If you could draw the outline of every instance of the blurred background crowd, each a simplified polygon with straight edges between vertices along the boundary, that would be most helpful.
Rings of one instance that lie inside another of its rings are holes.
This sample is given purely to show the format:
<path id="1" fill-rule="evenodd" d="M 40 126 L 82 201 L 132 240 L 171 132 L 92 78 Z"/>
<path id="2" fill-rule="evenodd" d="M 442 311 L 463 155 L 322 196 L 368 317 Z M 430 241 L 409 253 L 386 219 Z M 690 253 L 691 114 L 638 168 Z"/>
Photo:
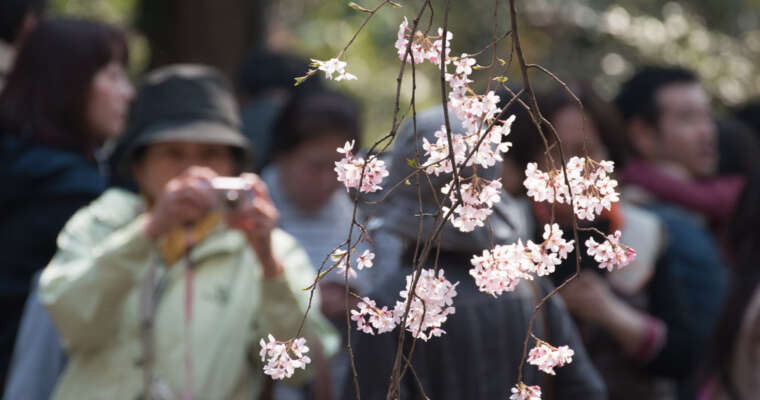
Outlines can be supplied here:
<path id="1" fill-rule="evenodd" d="M 390 131 L 399 61 L 392 46 L 399 21 L 415 13 L 418 1 L 378 13 L 343 58 L 359 80 L 335 84 L 316 75 L 296 88 L 293 79 L 309 70 L 309 58 L 328 59 L 341 51 L 365 16 L 341 2 L 242 0 L 0 0 L 0 205 L 0 305 L 0 383 L 4 399 L 326 399 L 355 398 L 356 386 L 364 399 L 385 399 L 399 332 L 373 336 L 346 329 L 346 311 L 366 295 L 391 308 L 417 255 L 418 211 L 435 211 L 445 179 L 436 177 L 418 195 L 416 184 L 387 189 L 413 172 L 408 162 L 443 123 L 437 73 L 419 68 L 415 81 L 418 121 L 405 120 L 392 147 L 380 156 L 390 166 L 384 192 L 361 196 L 345 190 L 335 178 L 336 149 L 353 140 L 364 150 Z M 522 381 L 542 386 L 545 399 L 760 399 L 760 152 L 760 4 L 752 0 L 682 2 L 541 0 L 518 3 L 524 28 L 520 35 L 529 62 L 540 63 L 568 83 L 567 88 L 534 69 L 532 76 L 542 114 L 555 129 L 565 155 L 614 161 L 621 201 L 583 228 L 622 232 L 622 241 L 638 252 L 630 266 L 608 273 L 599 269 L 592 256 L 581 255 L 581 275 L 551 300 L 537 318 L 536 332 L 550 343 L 574 348 L 574 362 L 549 377 L 528 366 Z M 446 336 L 414 344 L 413 369 L 402 380 L 401 398 L 464 399 L 506 398 L 509 385 L 515 382 L 530 315 L 538 300 L 576 271 L 573 255 L 555 273 L 495 299 L 478 291 L 468 273 L 470 258 L 493 242 L 542 241 L 543 225 L 555 221 L 568 233 L 574 225 L 570 208 L 532 202 L 522 184 L 529 162 L 546 169 L 547 152 L 559 159 L 558 143 L 550 136 L 547 148 L 530 116 L 518 102 L 506 103 L 522 86 L 514 64 L 497 94 L 516 119 L 507 137 L 514 147 L 485 179 L 501 179 L 504 191 L 488 227 L 466 236 L 445 228 L 433 262 L 445 266 L 448 280 L 459 281 L 456 313 L 445 323 Z M 473 0 L 465 6 L 456 2 L 449 21 L 454 51 L 473 53 L 507 30 L 508 5 Z M 270 332 L 283 341 L 300 331 L 307 339 L 313 364 L 289 381 L 274 383 L 262 373 L 259 343 Z M 372 250 L 374 266 L 349 281 L 348 299 L 344 275 L 332 272 L 320 280 L 308 319 L 301 318 L 312 301 L 307 290 L 335 247 L 345 240 L 354 219 L 366 224 L 368 237 L 353 248 L 356 255 Z M 216 177 L 241 175 L 255 196 L 237 209 L 220 211 L 212 187 Z M 399 100 L 404 111 L 412 98 L 408 73 Z M 474 72 L 475 88 L 486 89 L 488 71 Z M 494 51 L 498 58 L 510 57 L 509 38 Z M 589 229 L 579 232 L 580 244 L 593 235 Z M 437 27 L 443 17 L 437 12 L 431 19 Z"/>

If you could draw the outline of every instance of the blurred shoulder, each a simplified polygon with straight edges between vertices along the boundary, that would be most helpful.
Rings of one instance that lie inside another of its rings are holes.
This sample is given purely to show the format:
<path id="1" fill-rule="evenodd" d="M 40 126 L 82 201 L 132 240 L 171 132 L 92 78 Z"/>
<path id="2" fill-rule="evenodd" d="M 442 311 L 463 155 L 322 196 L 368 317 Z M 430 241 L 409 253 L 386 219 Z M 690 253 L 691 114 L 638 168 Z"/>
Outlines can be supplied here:
<path id="1" fill-rule="evenodd" d="M 0 175 L 11 187 L 16 186 L 11 196 L 21 201 L 25 199 L 32 199 L 39 196 L 52 197 L 83 195 L 97 196 L 105 190 L 105 181 L 100 172 L 95 161 L 82 154 L 69 150 L 40 144 L 21 137 L 5 135 L 0 142 Z"/>
<path id="2" fill-rule="evenodd" d="M 71 219 L 67 225 L 67 230 L 78 229 L 76 230 L 89 229 L 96 225 L 115 229 L 131 222 L 141 213 L 144 207 L 143 199 L 139 196 L 126 190 L 118 188 L 113 188 L 107 190 L 100 196 L 87 206 L 79 210 Z"/>
<path id="3" fill-rule="evenodd" d="M 272 244 L 275 254 L 280 253 L 286 254 L 293 251 L 303 250 L 299 242 L 291 235 L 283 230 L 279 228 L 275 228 L 272 232 Z"/>

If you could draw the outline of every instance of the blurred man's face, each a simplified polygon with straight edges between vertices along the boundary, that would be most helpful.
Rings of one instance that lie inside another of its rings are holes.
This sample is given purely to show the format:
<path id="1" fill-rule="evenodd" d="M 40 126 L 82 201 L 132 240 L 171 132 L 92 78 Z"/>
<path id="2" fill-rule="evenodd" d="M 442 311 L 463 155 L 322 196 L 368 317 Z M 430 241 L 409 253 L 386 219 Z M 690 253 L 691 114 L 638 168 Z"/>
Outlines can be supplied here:
<path id="1" fill-rule="evenodd" d="M 698 178 L 713 175 L 717 167 L 716 131 L 711 111 L 710 101 L 707 95 L 700 85 L 695 83 L 680 83 L 666 86 L 659 90 L 656 97 L 659 113 L 659 119 L 657 129 L 661 146 L 657 147 L 655 157 L 663 161 L 673 162 L 682 167 L 694 177 Z"/>

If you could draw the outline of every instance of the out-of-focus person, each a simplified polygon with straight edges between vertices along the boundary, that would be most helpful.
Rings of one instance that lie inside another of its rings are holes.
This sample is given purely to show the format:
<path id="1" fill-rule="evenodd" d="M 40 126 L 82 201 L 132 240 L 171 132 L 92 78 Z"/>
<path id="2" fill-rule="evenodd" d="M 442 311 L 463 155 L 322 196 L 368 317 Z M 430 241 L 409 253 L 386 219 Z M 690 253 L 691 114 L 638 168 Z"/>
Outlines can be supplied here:
<path id="1" fill-rule="evenodd" d="M 695 367 L 695 343 L 690 337 L 693 324 L 664 251 L 668 239 L 661 222 L 654 214 L 623 199 L 590 222 L 578 220 L 581 228 L 595 228 L 603 232 L 622 231 L 621 241 L 636 250 L 636 257 L 629 265 L 611 272 L 600 271 L 598 262 L 585 253 L 584 244 L 589 237 L 600 240 L 597 234 L 584 229 L 577 233 L 581 250 L 581 275 L 559 292 L 578 324 L 589 355 L 605 381 L 611 399 L 674 399 L 676 394 L 676 380 L 688 378 Z M 589 157 L 598 162 L 604 160 L 614 161 L 616 170 L 624 166 L 626 146 L 621 132 L 621 122 L 614 107 L 600 98 L 587 83 L 569 85 L 583 106 L 563 90 L 539 92 L 537 96 L 542 115 L 551 123 L 560 139 L 565 157 Z M 545 147 L 536 127 L 521 106 L 515 105 L 518 117 L 507 140 L 512 141 L 516 151 L 507 153 L 507 161 L 514 163 L 519 171 L 524 171 L 528 163 L 535 161 L 543 171 L 549 170 Z M 566 233 L 573 230 L 572 210 L 568 205 L 531 202 L 531 209 L 538 226 L 556 221 Z M 556 285 L 560 285 L 576 271 L 576 259 L 572 256 L 561 264 L 551 276 Z M 550 127 L 544 123 L 542 129 L 547 138 L 553 159 L 559 163 L 560 153 Z M 516 188 L 521 196 L 526 196 L 521 183 Z"/>
<path id="2" fill-rule="evenodd" d="M 760 231 L 757 227 L 760 223 L 760 169 L 755 165 L 748 175 L 747 185 L 739 204 L 727 236 L 727 242 L 734 254 L 734 260 L 730 288 L 713 336 L 712 344 L 701 375 L 697 400 L 739 400 L 760 398 L 760 267 L 757 258 L 760 247 Z M 755 158 L 760 157 L 760 153 L 756 153 Z"/>
<path id="3" fill-rule="evenodd" d="M 481 292 L 468 272 L 472 268 L 471 257 L 494 244 L 504 244 L 517 241 L 521 233 L 512 226 L 511 221 L 522 218 L 523 209 L 515 207 L 508 193 L 500 193 L 501 198 L 485 226 L 465 234 L 446 221 L 425 268 L 440 267 L 448 281 L 458 283 L 454 300 L 455 313 L 449 315 L 441 328 L 445 333 L 440 336 L 414 342 L 414 353 L 408 360 L 414 369 L 407 371 L 400 385 L 400 398 L 449 400 L 505 398 L 505 394 L 516 381 L 529 321 L 537 302 L 554 288 L 543 278 L 519 283 L 514 291 L 504 293 L 497 297 Z M 420 184 L 421 203 L 418 199 L 417 185 L 399 185 L 380 206 L 379 215 L 385 228 L 403 240 L 404 248 L 398 266 L 382 284 L 373 288 L 369 296 L 380 307 L 393 307 L 404 287 L 406 276 L 413 272 L 416 240 L 428 241 L 433 237 L 438 203 L 439 189 L 450 181 L 451 174 L 430 175 L 430 185 Z M 556 377 L 550 377 L 534 368 L 523 368 L 523 381 L 528 385 L 541 385 L 547 399 L 607 399 L 604 383 L 588 357 L 572 319 L 557 295 L 549 299 L 536 319 L 535 334 L 553 343 L 567 345 L 575 351 L 572 363 L 556 370 Z M 362 400 L 386 399 L 401 327 L 389 333 L 371 335 L 359 331 L 352 326 L 352 343 Z M 385 180 L 391 185 L 406 178 L 415 170 L 406 160 L 415 160 L 415 153 L 424 154 L 423 139 L 434 142 L 436 133 L 444 123 L 443 109 L 439 106 L 417 114 L 416 126 L 409 120 L 399 129 L 392 155 L 390 174 Z M 488 181 L 499 179 L 500 161 L 492 167 L 478 170 L 478 177 Z M 354 383 L 349 373 L 344 386 L 343 398 L 354 398 Z M 462 124 L 451 112 L 450 117 L 453 132 L 463 132 Z M 407 335 L 407 344 L 403 350 L 407 354 L 413 338 Z M 472 167 L 462 169 L 464 177 L 472 173 Z"/>
<path id="4" fill-rule="evenodd" d="M 717 175 L 721 177 L 728 177 L 732 176 L 741 179 L 742 182 L 748 178 L 760 162 L 757 156 L 760 151 L 760 136 L 754 134 L 752 130 L 746 123 L 739 119 L 730 117 L 723 117 L 716 121 L 718 140 L 719 161 L 717 171 Z M 724 224 L 718 228 L 725 229 L 728 224 Z M 732 209 L 729 211 L 736 211 Z"/>
<path id="5" fill-rule="evenodd" d="M 5 0 L 0 3 L 0 89 L 1 91 L 6 78 L 11 69 L 17 52 L 23 43 L 28 34 L 35 28 L 40 21 L 46 5 L 47 0 Z"/>
<path id="6" fill-rule="evenodd" d="M 74 212 L 99 196 L 105 188 L 104 179 L 98 169 L 94 151 L 105 141 L 119 135 L 123 130 L 134 91 L 126 75 L 127 49 L 124 35 L 115 28 L 96 22 L 63 19 L 45 21 L 28 36 L 0 95 L 0 175 L 4 188 L 0 195 L 0 249 L 3 255 L 0 290 L 3 318 L 0 324 L 0 382 L 4 381 L 25 303 L 33 285 L 33 275 L 45 267 L 55 252 L 57 234 Z M 35 334 L 40 330 L 34 329 L 28 334 Z"/>
<path id="7" fill-rule="evenodd" d="M 258 341 L 270 334 L 283 341 L 298 334 L 310 293 L 303 291 L 314 279 L 308 257 L 291 236 L 276 228 L 278 213 L 263 182 L 256 175 L 244 174 L 233 181 L 242 185 L 235 203 L 227 191 L 215 190 L 215 177 L 234 177 L 249 168 L 249 143 L 239 131 L 239 119 L 234 99 L 220 73 L 207 67 L 185 65 L 160 68 L 147 76 L 133 108 L 128 131 L 121 140 L 127 148 L 121 163 L 137 184 L 140 194 L 112 188 L 73 216 L 59 236 L 57 253 L 40 277 L 40 297 L 59 329 L 69 361 L 55 392 L 53 399 L 149 398 L 248 399 L 260 396 L 265 380 Z M 300 333 L 307 338 L 314 359 L 335 350 L 334 332 L 318 312 L 319 297 Z M 296 384 L 308 378 L 313 369 L 300 370 L 290 383 Z"/>
<path id="8" fill-rule="evenodd" d="M 747 125 L 752 131 L 757 139 L 760 140 L 760 98 L 756 98 L 739 107 L 735 112 L 735 117 Z"/>
<path id="9" fill-rule="evenodd" d="M 267 166 L 273 159 L 271 152 L 275 124 L 282 110 L 290 101 L 294 95 L 323 90 L 322 78 L 318 76 L 313 76 L 301 85 L 295 87 L 295 78 L 305 74 L 309 67 L 308 62 L 292 55 L 273 52 L 265 49 L 255 48 L 242 61 L 238 78 L 238 98 L 241 109 L 242 129 L 243 133 L 252 143 L 256 153 L 257 169 L 259 171 Z"/>
<path id="10" fill-rule="evenodd" d="M 634 151 L 634 157 L 627 167 L 624 176 L 631 186 L 641 190 L 632 190 L 628 193 L 637 197 L 642 201 L 653 198 L 675 204 L 704 218 L 707 223 L 719 226 L 724 224 L 731 216 L 743 186 L 743 178 L 736 175 L 718 176 L 720 163 L 718 131 L 713 117 L 709 98 L 693 72 L 679 67 L 651 67 L 644 69 L 632 78 L 622 89 L 616 100 L 626 122 L 626 133 Z M 690 190 L 683 183 L 700 183 Z"/>
<path id="11" fill-rule="evenodd" d="M 343 156 L 335 150 L 343 147 L 347 141 L 359 146 L 360 118 L 358 107 L 354 100 L 336 92 L 314 91 L 296 95 L 286 104 L 274 125 L 270 153 L 272 161 L 262 172 L 262 179 L 267 183 L 273 201 L 280 211 L 279 226 L 302 243 L 316 273 L 326 259 L 322 271 L 326 271 L 333 264 L 327 257 L 341 243 L 347 239 L 353 216 L 354 205 L 345 189 L 336 179 L 335 164 Z M 322 311 L 341 332 L 345 332 L 346 301 L 345 296 L 345 275 L 333 270 L 319 281 L 319 289 L 322 296 Z M 381 281 L 384 272 L 374 267 L 364 271 L 355 278 L 349 279 L 349 285 L 358 293 L 365 293 L 369 287 Z M 334 387 L 340 387 L 348 367 L 348 352 L 340 352 L 331 362 L 331 373 Z M 372 248 L 366 241 L 356 246 L 356 255 Z M 356 303 L 352 296 L 349 300 L 349 307 Z M 359 232 L 354 228 L 353 238 L 357 239 Z"/>
<path id="12" fill-rule="evenodd" d="M 315 268 L 319 268 L 326 256 L 332 252 L 338 244 L 346 240 L 352 220 L 354 205 L 345 189 L 336 179 L 335 164 L 343 156 L 336 150 L 348 142 L 353 143 L 358 149 L 360 124 L 358 105 L 350 97 L 334 92 L 321 91 L 295 96 L 283 110 L 275 125 L 271 151 L 273 163 L 262 172 L 262 177 L 268 185 L 273 199 L 281 211 L 280 226 L 295 237 L 302 243 Z M 332 272 L 322 280 L 322 285 L 338 285 L 340 294 L 336 304 L 328 305 L 328 299 L 323 297 L 323 306 L 334 311 L 327 314 L 342 321 L 344 314 L 344 276 Z M 372 282 L 378 282 L 381 271 L 374 269 L 369 270 L 370 277 L 364 275 L 349 281 L 362 292 Z M 369 247 L 366 243 L 356 250 L 360 252 Z"/>
<path id="13" fill-rule="evenodd" d="M 652 211 L 664 222 L 668 235 L 666 251 L 679 286 L 684 289 L 684 299 L 696 323 L 692 335 L 700 349 L 706 348 L 726 293 L 727 265 L 709 228 L 709 220 L 726 218 L 734 207 L 743 182 L 734 178 L 722 179 L 715 177 L 718 161 L 716 129 L 709 98 L 695 74 L 686 69 L 678 67 L 648 67 L 639 71 L 623 85 L 615 100 L 624 120 L 626 138 L 631 143 L 632 155 L 621 175 L 626 184 L 622 192 L 623 197 Z M 680 386 L 681 398 L 693 397 Z M 705 353 L 701 352 L 696 357 L 702 358 Z"/>

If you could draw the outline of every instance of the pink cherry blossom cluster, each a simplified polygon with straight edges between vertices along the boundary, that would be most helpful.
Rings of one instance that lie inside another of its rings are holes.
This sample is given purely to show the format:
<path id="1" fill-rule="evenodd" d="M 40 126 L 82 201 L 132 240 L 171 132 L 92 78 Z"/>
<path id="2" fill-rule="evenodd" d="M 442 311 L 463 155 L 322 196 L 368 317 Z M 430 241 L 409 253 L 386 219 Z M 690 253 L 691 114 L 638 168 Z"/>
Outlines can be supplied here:
<path id="1" fill-rule="evenodd" d="M 617 181 L 609 176 L 614 171 L 614 163 L 610 161 L 597 162 L 585 157 L 571 157 L 566 165 L 567 177 L 570 184 L 568 188 L 561 170 L 553 170 L 549 172 L 539 170 L 536 163 L 529 163 L 526 169 L 526 178 L 523 183 L 527 190 L 527 195 L 537 201 L 544 201 L 570 204 L 570 192 L 572 191 L 574 207 L 574 211 L 578 218 L 592 221 L 605 209 L 610 210 L 612 202 L 619 202 L 619 195 L 616 190 Z"/>
<path id="2" fill-rule="evenodd" d="M 457 206 L 454 210 L 450 219 L 453 226 L 463 232 L 471 232 L 477 227 L 484 226 L 484 222 L 488 216 L 492 214 L 492 208 L 494 204 L 499 202 L 502 185 L 499 179 L 488 182 L 483 179 L 476 179 L 471 183 L 462 183 L 460 188 L 462 196 L 463 204 Z M 448 195 L 452 204 L 456 204 L 456 190 L 452 181 L 442 187 L 441 192 Z M 443 214 L 448 214 L 451 208 L 443 206 L 442 209 Z"/>
<path id="3" fill-rule="evenodd" d="M 492 91 L 481 96 L 475 93 L 468 85 L 473 81 L 469 78 L 477 61 L 465 52 L 458 57 L 450 57 L 448 52 L 453 34 L 447 32 L 445 65 L 453 64 L 454 73 L 445 72 L 445 77 L 452 89 L 449 95 L 449 105 L 454 113 L 462 122 L 464 132 L 451 132 L 451 145 L 445 125 L 435 132 L 435 142 L 430 142 L 427 138 L 423 138 L 423 149 L 427 158 L 425 164 L 427 173 L 453 173 L 452 157 L 456 166 L 471 166 L 476 165 L 486 168 L 494 166 L 497 161 L 502 161 L 501 153 L 508 151 L 511 143 L 501 140 L 510 133 L 511 125 L 515 117 L 511 116 L 505 121 L 495 119 L 502 111 L 497 106 L 501 98 Z M 451 223 L 463 232 L 471 232 L 477 227 L 484 225 L 484 220 L 490 215 L 493 204 L 499 201 L 500 182 L 496 181 L 483 185 L 466 183 L 463 179 L 461 186 L 464 204 L 454 210 L 456 216 L 451 219 Z M 428 61 L 440 68 L 443 34 L 443 30 L 439 29 L 438 36 L 427 36 L 421 32 L 412 33 L 405 18 L 400 25 L 397 37 L 396 46 L 400 58 L 404 59 L 407 44 L 412 40 L 411 47 L 414 63 Z M 442 188 L 442 192 L 452 198 L 457 197 L 450 184 Z M 468 160 L 467 157 L 470 152 L 475 152 Z"/>
<path id="4" fill-rule="evenodd" d="M 462 134 L 456 133 L 452 134 L 453 156 L 456 164 L 470 166 L 477 164 L 484 168 L 488 168 L 503 160 L 501 153 L 508 151 L 511 146 L 511 142 L 502 142 L 502 136 L 508 135 L 515 117 L 513 115 L 498 125 L 493 125 L 492 129 L 486 133 L 485 129 L 481 130 L 479 135 L 476 125 L 474 134 Z M 449 155 L 449 146 L 446 127 L 442 125 L 440 130 L 434 133 L 436 141 L 432 143 L 423 137 L 423 149 L 427 158 L 425 162 L 427 173 L 433 173 L 437 176 L 442 173 L 452 173 L 453 169 Z M 475 149 L 477 146 L 477 150 L 465 165 L 469 149 Z"/>
<path id="5" fill-rule="evenodd" d="M 419 64 L 427 60 L 432 64 L 439 65 L 441 61 L 440 57 L 443 47 L 443 30 L 439 27 L 437 36 L 427 36 L 419 31 L 412 33 L 409 27 L 406 16 L 399 27 L 395 44 L 399 57 L 402 61 L 405 56 L 408 44 L 410 39 L 412 40 L 411 51 L 412 60 L 415 64 Z M 450 41 L 453 37 L 452 33 L 448 32 L 446 36 L 446 63 L 449 64 Z"/>
<path id="6" fill-rule="evenodd" d="M 472 268 L 469 272 L 474 278 L 479 290 L 497 297 L 507 291 L 513 291 L 521 279 L 533 280 L 532 274 L 543 276 L 553 273 L 555 269 L 573 250 L 574 240 L 566 241 L 563 237 L 563 232 L 558 224 L 545 224 L 543 236 L 544 241 L 538 245 L 529 240 L 525 246 L 522 241 L 506 245 L 496 245 L 492 250 L 484 250 L 481 256 L 475 255 L 471 260 Z"/>
<path id="7" fill-rule="evenodd" d="M 411 301 L 405 327 L 415 337 L 426 341 L 434 336 L 440 336 L 446 332 L 440 328 L 447 319 L 447 316 L 454 313 L 453 300 L 457 293 L 455 289 L 459 282 L 453 284 L 445 279 L 443 269 L 438 269 L 438 274 L 432 269 L 422 269 L 415 290 L 415 294 Z M 397 302 L 394 308 L 394 316 L 399 323 L 402 319 L 405 309 L 413 279 L 413 273 L 406 276 L 406 288 L 400 292 L 402 300 Z"/>
<path id="8" fill-rule="evenodd" d="M 353 153 L 354 141 L 349 142 L 347 141 L 343 147 L 337 149 L 338 152 L 345 155 L 340 161 L 335 162 L 335 170 L 338 181 L 343 183 L 348 191 L 351 188 L 359 188 L 359 192 L 374 192 L 383 188 L 380 185 L 384 177 L 389 175 L 384 162 L 375 156 L 370 156 L 365 168 L 365 162 L 363 158 L 359 157 L 355 157 Z M 363 167 L 364 169 L 364 179 L 360 181 Z"/>
<path id="9" fill-rule="evenodd" d="M 260 342 L 261 349 L 260 354 L 262 362 L 266 362 L 263 369 L 265 374 L 270 376 L 274 380 L 286 378 L 290 378 L 293 374 L 296 368 L 304 369 L 311 361 L 305 354 L 309 352 L 309 348 L 305 345 L 306 341 L 304 338 L 297 338 L 284 342 L 277 341 L 270 333 L 267 342 L 262 338 Z"/>
<path id="10" fill-rule="evenodd" d="M 567 346 L 554 347 L 543 341 L 537 341 L 537 345 L 529 352 L 527 360 L 529 364 L 537 366 L 540 370 L 548 374 L 555 375 L 554 367 L 561 367 L 572 362 L 572 356 L 574 355 L 574 351 Z"/>
<path id="11" fill-rule="evenodd" d="M 601 243 L 597 243 L 593 238 L 589 238 L 585 243 L 588 255 L 593 256 L 595 261 L 599 262 L 599 268 L 611 271 L 616 267 L 621 268 L 629 264 L 635 258 L 636 254 L 635 250 L 621 243 L 620 242 L 621 232 L 617 231 L 612 235 L 607 235 L 606 240 Z"/>
<path id="12" fill-rule="evenodd" d="M 347 255 L 347 251 L 343 249 L 336 249 L 330 256 L 331 260 L 336 263 L 336 272 L 342 276 L 344 276 L 346 272 L 348 256 Z M 373 259 L 375 258 L 375 254 L 367 249 L 357 257 L 357 264 L 356 268 L 359 270 L 366 268 L 371 268 L 373 265 Z M 357 276 L 356 270 L 348 265 L 348 274 L 349 278 L 356 278 Z"/>
<path id="13" fill-rule="evenodd" d="M 357 80 L 356 76 L 346 71 L 347 63 L 336 58 L 325 61 L 323 61 L 312 59 L 312 66 L 324 72 L 327 80 L 333 80 L 333 74 L 337 74 L 334 80 L 338 81 L 347 80 Z"/>
<path id="14" fill-rule="evenodd" d="M 362 332 L 374 335 L 376 329 L 378 334 L 392 331 L 396 327 L 397 323 L 394 313 L 385 306 L 381 308 L 377 307 L 375 301 L 365 296 L 357 306 L 359 311 L 351 309 L 351 320 L 355 321 L 357 325 L 357 329 Z"/>
<path id="15" fill-rule="evenodd" d="M 425 341 L 435 336 L 440 336 L 446 332 L 441 327 L 449 315 L 454 313 L 453 299 L 457 294 L 455 288 L 459 282 L 453 284 L 445 279 L 443 269 L 439 270 L 437 276 L 435 271 L 431 269 L 422 269 L 410 307 L 406 322 L 406 328 L 414 336 Z M 382 333 L 391 331 L 400 323 L 405 311 L 410 289 L 414 273 L 406 276 L 406 288 L 400 292 L 401 300 L 396 302 L 393 310 L 388 310 L 387 306 L 378 309 L 374 300 L 365 296 L 357 306 L 358 310 L 351 310 L 351 319 L 356 322 L 358 330 L 369 334 Z"/>
<path id="16" fill-rule="evenodd" d="M 516 386 L 511 389 L 511 395 L 508 400 L 541 400 L 541 390 L 539 386 L 528 386 L 521 382 L 519 382 Z"/>
<path id="17" fill-rule="evenodd" d="M 449 156 L 452 151 L 455 164 L 468 166 L 477 165 L 486 168 L 494 166 L 497 161 L 502 161 L 501 154 L 509 150 L 511 143 L 502 141 L 503 137 L 509 134 L 515 117 L 511 116 L 505 120 L 496 120 L 496 116 L 502 112 L 497 106 L 501 98 L 492 91 L 481 96 L 476 94 L 468 85 L 472 82 L 469 78 L 476 60 L 465 53 L 458 58 L 452 58 L 456 71 L 452 74 L 446 73 L 445 77 L 452 89 L 449 94 L 448 103 L 455 114 L 462 122 L 464 132 L 452 132 L 452 149 L 449 149 L 449 143 L 445 126 L 435 133 L 436 142 L 432 143 L 423 138 L 423 148 L 428 158 L 425 163 L 428 173 L 451 173 L 453 169 Z M 465 163 L 468 152 L 477 149 L 471 158 Z"/>

